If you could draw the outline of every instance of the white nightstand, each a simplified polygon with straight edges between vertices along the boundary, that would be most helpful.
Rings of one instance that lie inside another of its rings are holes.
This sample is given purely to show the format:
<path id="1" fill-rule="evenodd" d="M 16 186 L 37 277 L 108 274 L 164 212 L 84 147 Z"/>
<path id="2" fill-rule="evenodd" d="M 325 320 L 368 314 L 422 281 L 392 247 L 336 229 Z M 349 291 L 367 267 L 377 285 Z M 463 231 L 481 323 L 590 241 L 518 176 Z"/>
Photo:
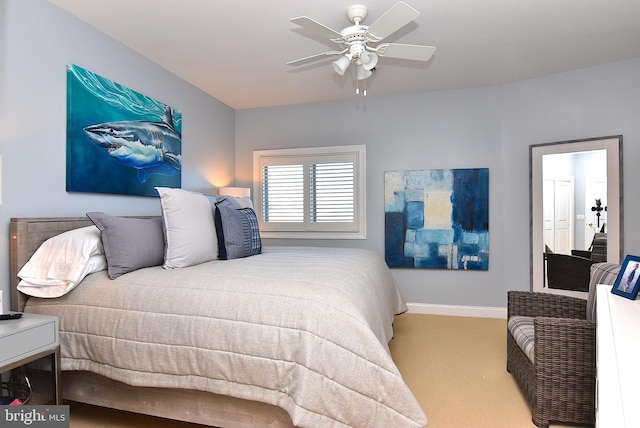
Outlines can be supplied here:
<path id="1" fill-rule="evenodd" d="M 59 348 L 58 317 L 24 313 L 21 319 L 13 320 L 6 320 L 0 321 L 0 374 L 49 355 L 51 359 L 53 390 L 53 397 L 56 404 L 62 404 L 60 392 L 60 359 Z"/>

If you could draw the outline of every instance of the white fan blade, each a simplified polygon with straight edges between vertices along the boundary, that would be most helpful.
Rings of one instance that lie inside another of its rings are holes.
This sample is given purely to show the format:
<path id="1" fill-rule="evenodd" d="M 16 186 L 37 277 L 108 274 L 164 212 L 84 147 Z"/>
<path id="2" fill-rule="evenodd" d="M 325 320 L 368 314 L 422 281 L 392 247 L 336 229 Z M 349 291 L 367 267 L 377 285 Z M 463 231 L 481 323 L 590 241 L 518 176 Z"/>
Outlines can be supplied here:
<path id="1" fill-rule="evenodd" d="M 370 25 L 365 33 L 365 37 L 372 42 L 378 42 L 387 37 L 414 20 L 419 16 L 419 12 L 403 2 L 398 2 L 390 9 L 373 23 Z"/>
<path id="2" fill-rule="evenodd" d="M 376 49 L 377 54 L 384 57 L 403 59 L 422 61 L 428 61 L 436 50 L 436 48 L 432 46 L 415 45 L 405 44 L 391 44 L 387 43 L 379 45 Z"/>
<path id="3" fill-rule="evenodd" d="M 312 61 L 327 56 L 333 56 L 343 54 L 347 52 L 346 48 L 345 50 L 341 51 L 330 51 L 318 54 L 313 55 L 295 60 L 287 62 L 286 65 L 296 66 L 301 65 L 304 63 Z"/>
<path id="4" fill-rule="evenodd" d="M 312 31 L 318 34 L 328 38 L 333 41 L 340 42 L 344 41 L 343 36 L 338 32 L 312 19 L 305 16 L 294 18 L 290 20 L 290 21 L 302 27 Z"/>

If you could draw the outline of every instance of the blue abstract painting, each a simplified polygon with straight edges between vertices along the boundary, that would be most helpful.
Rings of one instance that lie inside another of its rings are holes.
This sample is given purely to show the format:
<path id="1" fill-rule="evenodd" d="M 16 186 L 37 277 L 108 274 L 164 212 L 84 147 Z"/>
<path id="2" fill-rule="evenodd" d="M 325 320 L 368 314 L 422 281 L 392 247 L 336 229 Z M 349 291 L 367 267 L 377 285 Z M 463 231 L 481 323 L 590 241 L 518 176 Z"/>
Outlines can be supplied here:
<path id="1" fill-rule="evenodd" d="M 155 186 L 181 188 L 181 161 L 182 143 L 181 138 L 182 114 L 176 109 L 75 65 L 67 65 L 67 150 L 66 191 L 158 196 Z"/>
<path id="2" fill-rule="evenodd" d="M 405 171 L 385 171 L 385 258 L 389 267 L 474 270 L 489 270 L 489 170 L 485 168 L 478 169 L 444 169 Z"/>

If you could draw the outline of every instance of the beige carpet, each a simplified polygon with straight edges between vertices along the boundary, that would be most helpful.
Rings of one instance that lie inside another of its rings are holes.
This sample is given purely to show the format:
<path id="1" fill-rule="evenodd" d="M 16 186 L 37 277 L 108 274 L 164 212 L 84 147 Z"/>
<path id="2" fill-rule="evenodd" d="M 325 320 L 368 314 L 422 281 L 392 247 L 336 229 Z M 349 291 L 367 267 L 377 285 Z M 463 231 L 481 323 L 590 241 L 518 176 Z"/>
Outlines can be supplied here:
<path id="1" fill-rule="evenodd" d="M 429 428 L 534 428 L 530 411 L 512 376 L 506 370 L 506 320 L 405 314 L 396 317 L 394 338 L 391 343 L 392 355 L 403 376 L 429 418 Z M 151 426 L 156 428 L 177 427 L 199 427 L 199 425 L 188 424 L 73 403 L 69 403 L 71 407 L 71 428 L 123 427 L 128 428 Z M 551 425 L 557 427 L 568 425 Z"/>
<path id="2" fill-rule="evenodd" d="M 480 319 L 408 314 L 396 318 L 394 339 L 391 343 L 392 355 L 403 376 L 429 418 L 429 427 L 438 428 L 472 427 L 479 428 L 504 428 L 533 427 L 530 412 L 512 377 L 506 370 L 506 321 L 499 319 Z"/>

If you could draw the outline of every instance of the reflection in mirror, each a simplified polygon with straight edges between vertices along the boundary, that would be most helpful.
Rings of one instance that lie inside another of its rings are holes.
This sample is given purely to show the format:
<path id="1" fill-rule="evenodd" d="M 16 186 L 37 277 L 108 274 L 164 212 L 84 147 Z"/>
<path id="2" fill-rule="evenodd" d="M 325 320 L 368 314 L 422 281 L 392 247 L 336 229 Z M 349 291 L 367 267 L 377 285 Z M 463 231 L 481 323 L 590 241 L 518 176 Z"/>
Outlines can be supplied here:
<path id="1" fill-rule="evenodd" d="M 620 263 L 622 244 L 622 183 L 621 136 L 590 139 L 530 146 L 531 212 L 531 278 L 533 290 L 583 297 L 588 290 L 590 267 L 592 263 L 604 261 Z"/>

